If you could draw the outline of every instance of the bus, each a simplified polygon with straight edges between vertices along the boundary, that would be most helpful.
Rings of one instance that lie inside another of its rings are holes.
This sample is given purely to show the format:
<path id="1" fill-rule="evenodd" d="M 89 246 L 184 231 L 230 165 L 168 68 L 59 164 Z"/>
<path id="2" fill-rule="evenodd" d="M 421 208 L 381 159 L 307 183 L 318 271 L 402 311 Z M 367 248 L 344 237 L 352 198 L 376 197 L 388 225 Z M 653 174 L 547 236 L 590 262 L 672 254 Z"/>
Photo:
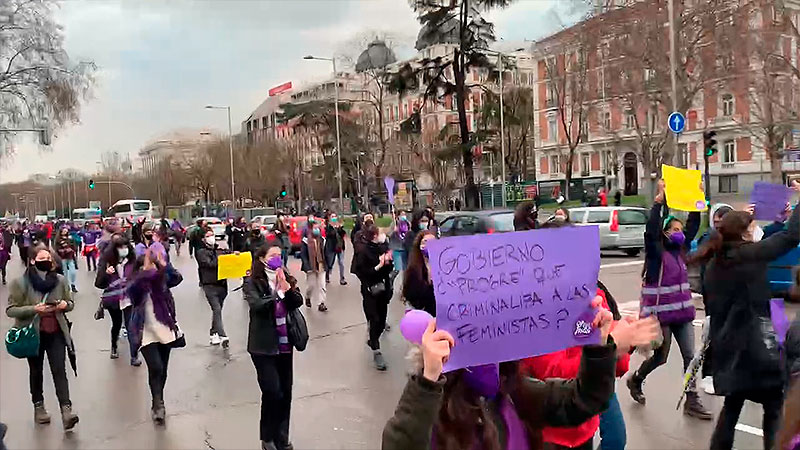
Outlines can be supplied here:
<path id="1" fill-rule="evenodd" d="M 101 210 L 92 208 L 75 208 L 72 213 L 72 218 L 75 220 L 88 220 L 97 219 L 101 218 Z"/>
<path id="2" fill-rule="evenodd" d="M 139 199 L 135 200 L 129 199 L 124 200 L 120 200 L 115 203 L 108 209 L 107 217 L 115 217 L 121 219 L 126 219 L 133 220 L 143 216 L 147 222 L 153 219 L 153 208 L 151 200 L 143 200 Z"/>

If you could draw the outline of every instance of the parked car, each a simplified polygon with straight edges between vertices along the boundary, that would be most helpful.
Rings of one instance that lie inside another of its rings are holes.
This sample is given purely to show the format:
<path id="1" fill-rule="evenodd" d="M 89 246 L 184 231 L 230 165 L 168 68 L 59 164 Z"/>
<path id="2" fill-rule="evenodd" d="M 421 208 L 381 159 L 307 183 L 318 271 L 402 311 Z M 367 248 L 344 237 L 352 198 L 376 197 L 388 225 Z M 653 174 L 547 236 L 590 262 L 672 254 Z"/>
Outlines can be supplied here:
<path id="1" fill-rule="evenodd" d="M 226 238 L 225 231 L 225 224 L 220 218 L 214 217 L 201 217 L 194 220 L 195 224 L 198 219 L 201 219 L 207 222 L 208 227 L 212 229 L 217 240 L 222 240 Z"/>
<path id="2" fill-rule="evenodd" d="M 441 237 L 471 235 L 476 234 L 514 231 L 513 219 L 514 215 L 514 210 L 491 210 L 489 211 L 462 211 L 454 212 L 448 217 L 440 222 L 439 231 Z"/>
<path id="3" fill-rule="evenodd" d="M 620 250 L 631 256 L 637 256 L 644 247 L 644 236 L 648 215 L 648 210 L 636 207 L 610 206 L 612 207 L 591 207 L 569 208 L 570 221 L 579 226 L 598 226 L 600 235 L 600 250 Z"/>

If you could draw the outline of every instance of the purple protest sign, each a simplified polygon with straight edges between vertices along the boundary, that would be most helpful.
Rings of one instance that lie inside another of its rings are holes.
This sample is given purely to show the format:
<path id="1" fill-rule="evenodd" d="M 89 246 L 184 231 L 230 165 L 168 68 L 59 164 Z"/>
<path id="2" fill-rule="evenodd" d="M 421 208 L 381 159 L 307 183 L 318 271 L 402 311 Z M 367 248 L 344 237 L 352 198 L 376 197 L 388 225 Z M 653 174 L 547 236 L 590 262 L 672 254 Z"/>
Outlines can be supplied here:
<path id="1" fill-rule="evenodd" d="M 508 361 L 548 353 L 575 346 L 599 343 L 599 332 L 590 325 L 596 313 L 591 309 L 591 301 L 595 297 L 600 261 L 598 231 L 596 227 L 570 227 L 566 228 L 455 237 L 429 241 L 428 248 L 437 306 L 437 328 L 451 332 L 456 344 L 445 367 L 445 372 L 476 365 Z"/>
<path id="2" fill-rule="evenodd" d="M 751 203 L 755 205 L 755 219 L 772 221 L 781 220 L 785 211 L 787 203 L 791 196 L 791 189 L 784 185 L 757 181 L 754 185 L 751 195 Z"/>
<path id="3" fill-rule="evenodd" d="M 387 175 L 384 179 L 384 183 L 387 190 L 388 200 L 390 204 L 394 205 L 394 191 L 395 181 L 392 177 L 388 176 Z"/>

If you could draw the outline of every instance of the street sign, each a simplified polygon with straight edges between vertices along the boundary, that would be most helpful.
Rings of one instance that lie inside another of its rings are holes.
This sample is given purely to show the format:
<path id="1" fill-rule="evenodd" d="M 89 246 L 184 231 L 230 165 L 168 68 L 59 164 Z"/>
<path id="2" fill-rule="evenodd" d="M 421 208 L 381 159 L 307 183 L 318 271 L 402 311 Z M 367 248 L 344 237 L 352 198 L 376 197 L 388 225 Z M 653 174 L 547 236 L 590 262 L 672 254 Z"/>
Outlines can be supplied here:
<path id="1" fill-rule="evenodd" d="M 668 120 L 668 126 L 670 130 L 674 133 L 680 133 L 684 130 L 686 121 L 682 113 L 678 112 L 674 112 L 669 115 Z"/>
<path id="2" fill-rule="evenodd" d="M 282 84 L 271 89 L 268 91 L 270 97 L 283 93 L 292 89 L 292 83 L 291 81 Z"/>

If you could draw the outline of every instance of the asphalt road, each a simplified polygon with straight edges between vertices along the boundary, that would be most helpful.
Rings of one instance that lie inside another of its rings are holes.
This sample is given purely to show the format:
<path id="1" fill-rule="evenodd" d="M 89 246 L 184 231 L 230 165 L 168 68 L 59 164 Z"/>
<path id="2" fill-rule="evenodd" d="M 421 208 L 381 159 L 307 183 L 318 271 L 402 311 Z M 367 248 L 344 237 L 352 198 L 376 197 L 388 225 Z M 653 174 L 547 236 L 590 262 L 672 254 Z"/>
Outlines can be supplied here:
<path id="1" fill-rule="evenodd" d="M 149 417 L 150 400 L 145 365 L 137 368 L 129 366 L 126 346 L 120 343 L 121 359 L 109 360 L 109 319 L 93 321 L 100 293 L 93 286 L 93 273 L 80 266 L 76 307 L 71 314 L 78 355 L 79 377 L 69 376 L 73 403 L 82 420 L 73 432 L 65 435 L 58 419 L 57 404 L 49 372 L 45 376 L 45 399 L 54 421 L 46 426 L 33 425 L 26 363 L 0 351 L 0 420 L 10 425 L 6 443 L 12 449 L 258 449 L 259 392 L 252 363 L 246 350 L 248 311 L 240 292 L 230 292 L 224 310 L 225 327 L 232 341 L 229 350 L 208 346 L 209 308 L 198 286 L 195 263 L 184 253 L 173 261 L 184 276 L 184 282 L 174 290 L 180 324 L 186 333 L 188 346 L 172 352 L 166 389 L 167 427 L 155 427 Z M 295 379 L 291 437 L 297 449 L 379 449 L 382 427 L 392 414 L 410 369 L 405 357 L 409 347 L 395 327 L 382 338 L 382 346 L 389 365 L 389 371 L 380 373 L 371 367 L 371 354 L 366 345 L 366 327 L 356 278 L 348 274 L 349 286 L 328 285 L 328 313 L 304 309 L 312 336 L 307 351 L 295 354 Z M 681 371 L 678 351 L 671 354 L 667 365 L 652 373 L 644 387 L 649 400 L 646 408 L 632 402 L 622 380 L 617 388 L 627 424 L 628 449 L 682 449 L 707 447 L 713 424 L 685 417 L 674 409 L 679 395 Z M 624 311 L 635 312 L 640 288 L 641 259 L 610 253 L 603 255 L 601 277 L 614 294 Z M 760 406 L 747 404 L 740 422 L 746 431 L 737 433 L 736 449 L 760 448 Z M 396 325 L 404 310 L 397 299 L 391 303 L 389 323 Z M 15 254 L 8 276 L 19 277 L 23 268 Z M 718 412 L 722 399 L 704 397 L 708 405 Z M 8 290 L 0 285 L 0 307 L 6 308 Z M 12 320 L 0 320 L 0 331 L 4 335 Z M 291 259 L 290 270 L 299 273 L 299 260 Z M 631 367 L 638 367 L 642 357 L 635 355 Z"/>

